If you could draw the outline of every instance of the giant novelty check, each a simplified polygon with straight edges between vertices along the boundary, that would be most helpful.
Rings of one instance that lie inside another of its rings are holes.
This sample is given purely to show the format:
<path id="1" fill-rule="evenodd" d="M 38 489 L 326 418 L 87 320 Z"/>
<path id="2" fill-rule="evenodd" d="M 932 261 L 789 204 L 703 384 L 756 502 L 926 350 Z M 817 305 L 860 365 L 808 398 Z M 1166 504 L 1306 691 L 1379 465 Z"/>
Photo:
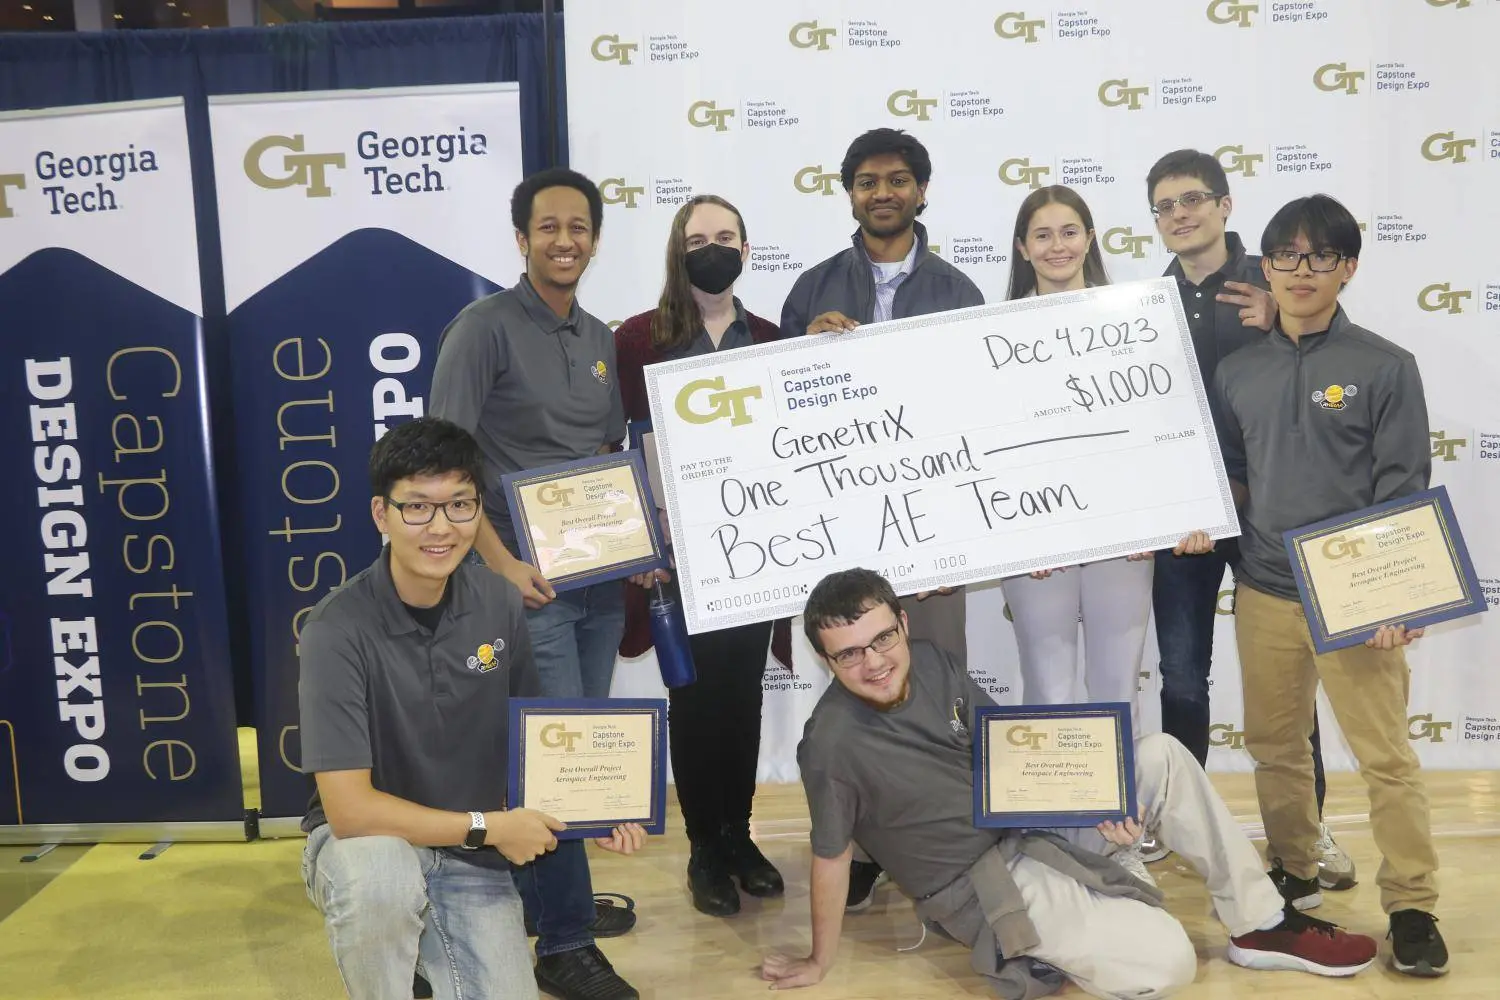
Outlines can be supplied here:
<path id="1" fill-rule="evenodd" d="M 880 571 L 903 594 L 1170 547 L 1195 528 L 1219 538 L 1238 534 L 1238 524 L 1185 316 L 1170 278 L 1014 301 L 861 327 L 851 333 L 816 335 L 649 366 L 645 371 L 668 516 L 689 632 L 799 614 L 813 585 L 831 571 L 860 566 Z"/>

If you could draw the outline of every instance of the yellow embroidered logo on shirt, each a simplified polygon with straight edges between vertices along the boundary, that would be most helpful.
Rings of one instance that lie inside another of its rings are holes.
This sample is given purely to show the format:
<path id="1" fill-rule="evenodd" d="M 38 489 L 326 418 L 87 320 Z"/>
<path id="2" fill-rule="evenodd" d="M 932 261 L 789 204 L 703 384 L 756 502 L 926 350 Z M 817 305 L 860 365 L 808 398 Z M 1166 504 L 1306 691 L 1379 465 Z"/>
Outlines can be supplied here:
<path id="1" fill-rule="evenodd" d="M 607 371 L 606 364 L 602 361 L 596 361 L 592 370 L 595 378 L 603 384 L 608 385 Z"/>
<path id="2" fill-rule="evenodd" d="M 1331 410 L 1340 410 L 1346 407 L 1346 399 L 1356 396 L 1358 392 L 1357 386 L 1352 384 L 1345 386 L 1334 384 L 1325 389 L 1314 391 L 1311 396 L 1312 400 L 1323 408 Z"/>
<path id="3" fill-rule="evenodd" d="M 496 638 L 493 643 L 486 643 L 479 646 L 475 655 L 469 657 L 467 663 L 469 668 L 481 673 L 488 672 L 499 665 L 497 654 L 505 649 L 504 639 Z"/>

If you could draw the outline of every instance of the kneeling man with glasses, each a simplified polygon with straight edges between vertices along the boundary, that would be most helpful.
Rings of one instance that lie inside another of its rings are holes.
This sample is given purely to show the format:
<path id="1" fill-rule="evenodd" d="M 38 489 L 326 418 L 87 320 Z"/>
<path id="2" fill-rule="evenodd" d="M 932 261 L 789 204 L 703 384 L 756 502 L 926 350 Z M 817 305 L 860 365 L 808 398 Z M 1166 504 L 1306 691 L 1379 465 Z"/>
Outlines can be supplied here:
<path id="1" fill-rule="evenodd" d="M 532 809 L 506 809 L 509 700 L 539 691 L 522 597 L 507 579 L 466 561 L 480 523 L 483 464 L 478 444 L 468 432 L 448 421 L 424 417 L 396 427 L 377 442 L 369 459 L 372 520 L 388 542 L 374 564 L 325 597 L 311 612 L 300 636 L 300 717 L 303 770 L 315 776 L 316 791 L 302 825 L 308 836 L 301 866 L 307 892 L 322 914 L 344 986 L 353 1000 L 410 997 L 418 966 L 438 1000 L 472 997 L 536 998 L 537 988 L 512 871 L 555 849 L 562 822 Z M 627 855 L 643 844 L 644 830 L 630 823 L 595 844 Z"/>

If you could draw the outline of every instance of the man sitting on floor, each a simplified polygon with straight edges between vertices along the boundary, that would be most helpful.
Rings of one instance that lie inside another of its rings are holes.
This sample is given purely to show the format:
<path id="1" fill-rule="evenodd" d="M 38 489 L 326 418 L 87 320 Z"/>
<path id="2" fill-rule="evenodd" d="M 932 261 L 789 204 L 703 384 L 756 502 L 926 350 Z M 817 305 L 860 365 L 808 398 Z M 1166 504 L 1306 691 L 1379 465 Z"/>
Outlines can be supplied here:
<path id="1" fill-rule="evenodd" d="M 1218 915 L 1230 932 L 1229 961 L 1251 968 L 1299 970 L 1327 976 L 1350 976 L 1369 966 L 1377 951 L 1374 939 L 1345 932 L 1288 907 L 1196 760 L 1172 737 L 1153 734 L 1135 745 L 1140 822 L 1105 823 L 1096 829 L 1002 831 L 973 825 L 972 737 L 974 709 L 994 702 L 949 655 L 927 642 L 907 642 L 905 616 L 889 583 L 874 571 L 858 569 L 831 574 L 815 587 L 804 610 L 806 635 L 836 676 L 806 725 L 798 756 L 812 822 L 812 955 L 801 960 L 770 954 L 760 972 L 777 989 L 811 985 L 824 978 L 837 956 L 853 842 L 862 844 L 911 898 L 925 924 L 972 948 L 972 965 L 1004 997 L 1022 1000 L 1054 992 L 1066 977 L 1096 997 L 1162 997 L 1194 981 L 1198 959 L 1184 928 L 1161 907 L 1161 892 L 1128 874 L 1104 853 L 1138 838 L 1143 825 L 1158 829 L 1162 842 L 1204 875 Z"/>

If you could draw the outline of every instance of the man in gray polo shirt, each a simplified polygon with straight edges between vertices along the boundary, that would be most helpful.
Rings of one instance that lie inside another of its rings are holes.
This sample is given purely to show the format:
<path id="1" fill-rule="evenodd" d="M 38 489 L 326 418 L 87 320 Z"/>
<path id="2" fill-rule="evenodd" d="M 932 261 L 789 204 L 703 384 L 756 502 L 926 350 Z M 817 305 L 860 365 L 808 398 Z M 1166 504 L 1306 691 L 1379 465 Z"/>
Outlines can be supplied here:
<path id="1" fill-rule="evenodd" d="M 310 897 L 322 913 L 345 987 L 354 1000 L 392 1000 L 411 996 L 414 969 L 419 967 L 438 998 L 484 995 L 536 997 L 511 865 L 523 865 L 555 848 L 562 823 L 533 809 L 506 809 L 509 698 L 537 694 L 537 681 L 521 601 L 513 586 L 465 560 L 480 522 L 482 461 L 474 438 L 450 422 L 425 417 L 394 428 L 377 443 L 370 458 L 373 520 L 389 541 L 374 564 L 325 597 L 311 612 L 301 634 L 300 720 L 304 769 L 315 775 L 316 791 L 304 821 L 303 877 Z M 643 830 L 624 826 L 599 846 L 628 854 L 641 845 Z"/>
<path id="2" fill-rule="evenodd" d="M 908 643 L 904 615 L 888 581 L 869 569 L 832 573 L 813 589 L 804 612 L 806 634 L 835 676 L 806 725 L 798 756 L 811 819 L 812 953 L 805 959 L 769 955 L 761 972 L 778 990 L 821 982 L 837 956 L 853 842 L 857 836 L 916 905 L 924 924 L 972 948 L 972 967 L 1008 1000 L 1038 997 L 1058 989 L 1066 975 L 1096 997 L 1160 997 L 1194 980 L 1198 958 L 1182 926 L 1161 908 L 1161 891 L 1130 875 L 1103 852 L 1133 843 L 1142 828 L 1133 818 L 1092 829 L 1055 831 L 979 829 L 973 825 L 973 728 L 976 708 L 994 703 L 953 658 L 928 642 Z M 1350 975 L 1371 964 L 1376 942 L 1307 917 L 1285 903 L 1263 871 L 1257 854 L 1194 759 L 1173 738 L 1157 733 L 1136 743 L 1136 781 L 1141 819 L 1159 826 L 1164 841 L 1203 875 L 1217 914 L 1230 930 L 1229 961 L 1251 968 L 1300 970 L 1323 975 Z"/>
<path id="3" fill-rule="evenodd" d="M 430 411 L 474 432 L 483 453 L 486 517 L 480 523 L 474 549 L 488 566 L 517 586 L 525 603 L 542 693 L 549 697 L 607 698 L 625 622 L 623 581 L 613 581 L 556 593 L 536 567 L 518 558 L 515 534 L 500 479 L 505 474 L 583 458 L 611 450 L 625 435 L 623 408 L 616 377 L 614 336 L 607 326 L 578 306 L 576 287 L 596 249 L 603 204 L 596 185 L 573 170 L 552 169 L 527 177 L 512 194 L 511 212 L 518 247 L 526 261 L 526 271 L 513 287 L 470 304 L 454 319 L 441 337 L 430 397 Z M 593 939 L 627 932 L 636 920 L 631 909 L 595 903 L 586 854 L 579 842 L 566 842 L 517 879 L 529 920 L 539 933 L 537 975 L 542 988 L 567 1000 L 634 1000 L 638 993 L 613 972 Z"/>

